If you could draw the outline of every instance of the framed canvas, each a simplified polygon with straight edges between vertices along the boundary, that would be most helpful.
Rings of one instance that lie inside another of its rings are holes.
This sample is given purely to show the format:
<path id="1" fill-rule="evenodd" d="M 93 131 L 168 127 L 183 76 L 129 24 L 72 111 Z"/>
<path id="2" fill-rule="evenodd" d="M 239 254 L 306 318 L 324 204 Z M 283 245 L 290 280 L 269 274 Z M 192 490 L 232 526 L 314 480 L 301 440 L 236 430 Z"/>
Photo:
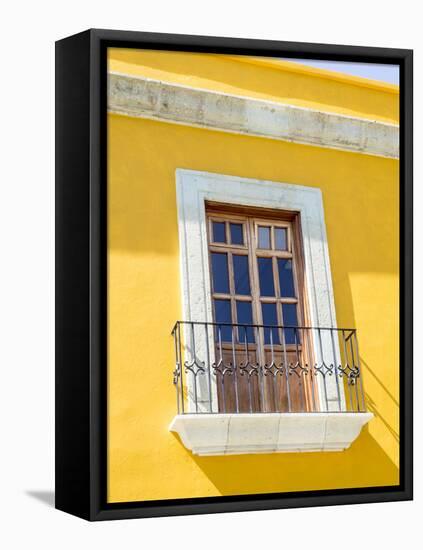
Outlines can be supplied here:
<path id="1" fill-rule="evenodd" d="M 412 499 L 412 52 L 408 50 L 98 30 L 90 30 L 56 42 L 56 508 L 89 520 L 96 520 L 406 500 Z"/>

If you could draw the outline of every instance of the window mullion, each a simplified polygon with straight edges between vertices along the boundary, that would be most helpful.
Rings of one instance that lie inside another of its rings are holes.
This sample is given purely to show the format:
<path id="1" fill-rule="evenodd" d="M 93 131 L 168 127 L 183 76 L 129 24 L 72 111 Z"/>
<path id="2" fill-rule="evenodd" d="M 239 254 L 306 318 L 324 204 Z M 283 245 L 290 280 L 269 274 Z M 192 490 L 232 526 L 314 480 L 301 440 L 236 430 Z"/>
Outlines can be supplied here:
<path id="1" fill-rule="evenodd" d="M 251 268 L 251 274 L 252 280 L 251 287 L 251 291 L 253 314 L 253 319 L 255 324 L 259 325 L 263 324 L 259 287 L 259 282 L 256 250 L 255 227 L 254 218 L 248 218 L 247 222 L 249 257 L 249 261 Z M 257 347 L 256 360 L 261 364 L 265 364 L 265 356 L 263 344 L 264 342 L 264 335 L 262 329 L 257 329 L 255 335 Z"/>
<path id="2" fill-rule="evenodd" d="M 261 324 L 261 314 L 259 296 L 258 288 L 259 288 L 257 268 L 257 264 L 255 244 L 254 233 L 254 223 L 251 218 L 247 218 L 247 223 L 248 243 L 247 241 L 248 249 L 249 265 L 251 281 L 251 292 L 253 316 L 253 320 L 255 324 Z"/>

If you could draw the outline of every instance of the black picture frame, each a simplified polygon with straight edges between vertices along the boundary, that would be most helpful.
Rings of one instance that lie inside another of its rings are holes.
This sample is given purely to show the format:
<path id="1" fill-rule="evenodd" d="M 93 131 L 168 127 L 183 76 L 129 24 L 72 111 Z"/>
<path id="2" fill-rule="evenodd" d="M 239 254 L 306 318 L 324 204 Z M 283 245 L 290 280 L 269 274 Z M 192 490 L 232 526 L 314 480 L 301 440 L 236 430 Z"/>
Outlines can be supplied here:
<path id="1" fill-rule="evenodd" d="M 413 77 L 413 50 L 286 42 L 276 41 L 91 29 L 56 42 L 56 508 L 88 520 L 99 520 L 331 505 L 410 500 L 412 496 L 412 410 L 412 347 L 413 343 L 412 308 L 412 253 Z M 107 327 L 107 275 L 106 262 L 107 240 L 107 92 L 106 55 L 108 47 L 141 48 L 275 57 L 287 57 L 396 64 L 400 67 L 400 482 L 398 486 L 272 494 L 184 499 L 111 504 L 107 502 L 106 357 Z"/>

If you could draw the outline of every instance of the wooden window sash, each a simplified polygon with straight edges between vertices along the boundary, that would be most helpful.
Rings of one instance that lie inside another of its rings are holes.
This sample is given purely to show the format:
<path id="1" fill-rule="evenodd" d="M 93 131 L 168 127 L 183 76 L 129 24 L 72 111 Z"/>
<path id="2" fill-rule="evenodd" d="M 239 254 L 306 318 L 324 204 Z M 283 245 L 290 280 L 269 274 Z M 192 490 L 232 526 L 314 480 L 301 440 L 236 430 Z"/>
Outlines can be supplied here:
<path id="1" fill-rule="evenodd" d="M 231 306 L 232 323 L 237 323 L 236 305 L 237 301 L 251 302 L 253 324 L 263 325 L 262 303 L 276 303 L 277 324 L 283 326 L 282 304 L 297 304 L 297 320 L 299 325 L 303 327 L 305 317 L 301 304 L 302 300 L 298 269 L 298 261 L 295 234 L 295 219 L 285 220 L 275 219 L 275 217 L 261 217 L 237 214 L 232 210 L 228 212 L 217 212 L 216 207 L 212 207 L 210 213 L 207 207 L 207 226 L 209 249 L 209 253 L 214 252 L 226 253 L 228 258 L 229 294 L 212 292 L 212 299 L 230 300 Z M 233 265 L 233 254 L 248 256 L 248 265 L 250 281 L 250 295 L 235 294 L 235 285 Z M 244 245 L 238 245 L 229 243 L 216 243 L 212 241 L 212 221 L 224 222 L 228 242 L 230 238 L 230 223 L 242 223 Z M 258 271 L 258 261 L 259 257 L 271 257 L 275 291 L 275 297 L 260 296 L 260 289 Z M 282 297 L 281 294 L 277 263 L 278 258 L 292 260 L 292 270 L 294 289 L 296 297 Z M 270 227 L 272 249 L 258 249 L 258 226 Z M 274 249 L 275 243 L 274 230 L 276 226 L 287 230 L 287 246 L 288 250 L 284 251 Z"/>
<path id="2" fill-rule="evenodd" d="M 265 254 L 270 252 L 273 253 L 285 255 L 286 254 L 292 254 L 292 242 L 291 233 L 292 223 L 289 221 L 276 221 L 272 219 L 260 219 L 254 218 L 254 233 L 255 249 L 260 252 L 260 254 L 264 253 Z M 277 250 L 275 247 L 275 228 L 279 228 L 286 229 L 287 241 L 287 250 Z M 270 227 L 270 249 L 261 248 L 259 247 L 258 236 L 259 227 Z"/>
<path id="3" fill-rule="evenodd" d="M 235 216 L 228 218 L 228 216 L 222 215 L 217 214 L 219 213 L 214 213 L 208 216 L 208 239 L 209 245 L 218 248 L 225 248 L 229 247 L 234 249 L 238 249 L 242 250 L 246 252 L 248 248 L 246 242 L 247 244 L 246 233 L 247 233 L 246 226 L 246 218 L 241 216 Z M 213 236 L 213 222 L 225 222 L 225 232 L 228 243 L 222 243 L 216 242 L 212 240 Z M 243 237 L 244 245 L 237 244 L 233 244 L 229 241 L 231 240 L 230 227 L 230 223 L 234 222 L 242 225 Z"/>

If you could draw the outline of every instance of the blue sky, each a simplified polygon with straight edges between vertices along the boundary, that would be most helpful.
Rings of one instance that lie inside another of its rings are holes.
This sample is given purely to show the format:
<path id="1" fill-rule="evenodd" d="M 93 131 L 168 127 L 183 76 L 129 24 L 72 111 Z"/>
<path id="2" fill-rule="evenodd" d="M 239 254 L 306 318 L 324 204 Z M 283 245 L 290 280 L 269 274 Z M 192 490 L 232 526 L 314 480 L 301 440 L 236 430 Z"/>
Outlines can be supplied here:
<path id="1" fill-rule="evenodd" d="M 393 65 L 366 63 L 338 62 L 319 60 L 310 60 L 287 58 L 286 61 L 292 61 L 318 68 L 330 70 L 346 74 L 367 78 L 387 83 L 399 85 L 399 65 Z"/>

